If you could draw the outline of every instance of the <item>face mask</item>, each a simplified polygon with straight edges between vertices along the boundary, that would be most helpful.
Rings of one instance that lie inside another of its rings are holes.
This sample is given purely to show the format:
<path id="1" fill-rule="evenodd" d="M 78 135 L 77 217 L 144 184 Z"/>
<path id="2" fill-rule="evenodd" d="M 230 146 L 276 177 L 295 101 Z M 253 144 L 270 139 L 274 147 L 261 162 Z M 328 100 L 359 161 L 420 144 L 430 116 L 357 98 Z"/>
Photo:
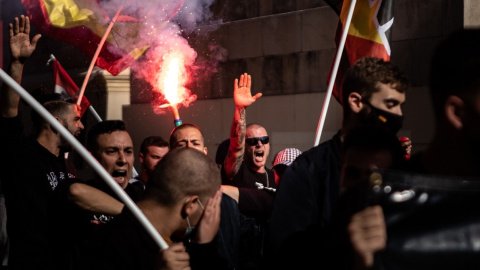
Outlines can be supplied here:
<path id="1" fill-rule="evenodd" d="M 364 104 L 368 105 L 371 109 L 370 114 L 366 117 L 365 122 L 367 124 L 372 124 L 379 127 L 385 128 L 391 131 L 395 134 L 401 129 L 403 122 L 403 116 L 396 114 L 374 107 L 368 103 L 364 102 Z"/>
<path id="2" fill-rule="evenodd" d="M 193 232 L 195 229 L 195 227 L 192 227 L 190 224 L 188 216 L 186 217 L 187 227 L 185 233 L 185 237 L 189 237 Z M 202 210 L 204 210 L 204 208 L 200 200 L 198 200 L 199 205 L 201 206 Z"/>

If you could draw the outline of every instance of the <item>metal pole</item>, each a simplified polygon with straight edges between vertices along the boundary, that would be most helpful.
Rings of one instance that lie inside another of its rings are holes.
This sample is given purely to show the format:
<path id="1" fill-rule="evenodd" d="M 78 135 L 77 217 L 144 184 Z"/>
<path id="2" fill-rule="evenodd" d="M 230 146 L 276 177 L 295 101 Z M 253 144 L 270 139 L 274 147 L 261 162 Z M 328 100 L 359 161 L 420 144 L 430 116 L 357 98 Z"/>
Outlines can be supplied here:
<path id="1" fill-rule="evenodd" d="M 77 102 L 77 105 L 80 105 L 81 101 L 83 97 L 86 86 L 88 82 L 94 66 L 100 52 L 116 20 L 124 6 L 120 6 L 117 12 L 110 22 L 108 27 L 100 42 L 94 55 L 83 83 L 81 88 Z"/>
<path id="2" fill-rule="evenodd" d="M 321 115 L 317 127 L 316 135 L 314 145 L 316 147 L 319 143 L 325 120 L 334 85 L 339 65 L 343 51 L 346 39 L 353 15 L 353 12 L 356 4 L 356 0 L 352 0 L 347 18 L 342 34 L 340 42 L 338 47 L 333 69 L 331 74 L 327 91 L 323 105 Z"/>
<path id="3" fill-rule="evenodd" d="M 72 145 L 85 160 L 103 179 L 106 183 L 129 209 L 140 222 L 162 250 L 168 248 L 168 245 L 150 222 L 137 206 L 126 193 L 114 180 L 102 166 L 74 136 L 57 120 L 34 98 L 14 80 L 7 74 L 4 70 L 0 69 L 0 78 L 19 94 L 24 101 L 26 102 L 46 120 Z"/>

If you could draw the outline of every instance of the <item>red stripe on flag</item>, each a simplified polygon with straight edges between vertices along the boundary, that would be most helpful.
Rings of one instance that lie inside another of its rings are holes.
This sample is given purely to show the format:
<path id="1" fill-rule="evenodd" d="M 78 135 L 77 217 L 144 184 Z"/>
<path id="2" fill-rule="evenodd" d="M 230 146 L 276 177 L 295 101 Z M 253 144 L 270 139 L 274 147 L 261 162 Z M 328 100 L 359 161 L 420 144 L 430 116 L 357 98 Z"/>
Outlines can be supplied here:
<path id="1" fill-rule="evenodd" d="M 56 59 L 55 59 L 53 63 L 53 70 L 55 85 L 55 92 L 58 93 L 65 91 L 67 92 L 62 93 L 72 97 L 75 101 L 78 99 L 78 95 L 77 91 L 80 89 L 78 87 L 68 74 Z M 81 106 L 81 115 L 82 117 L 86 110 L 91 104 L 85 96 L 83 96 L 80 106 Z"/>
<path id="2" fill-rule="evenodd" d="M 353 65 L 357 60 L 366 56 L 371 56 L 381 58 L 386 61 L 390 61 L 390 56 L 387 52 L 383 44 L 378 43 L 367 39 L 361 38 L 354 36 L 348 35 L 346 40 L 345 47 L 348 53 L 348 57 L 350 61 L 350 65 Z"/>
<path id="3" fill-rule="evenodd" d="M 93 58 L 93 57 L 102 38 L 96 34 L 89 28 L 86 26 L 79 26 L 64 28 L 54 26 L 50 20 L 48 12 L 46 8 L 41 0 L 21 0 L 26 9 L 27 13 L 31 20 L 39 30 L 43 34 L 71 43 L 81 49 L 88 57 Z M 115 76 L 132 64 L 135 60 L 134 58 L 121 48 L 113 44 L 106 41 L 97 59 L 96 64 L 99 67 L 106 70 Z M 104 26 L 106 30 L 107 23 Z"/>
<path id="4" fill-rule="evenodd" d="M 347 35 L 344 49 L 333 88 L 332 94 L 340 104 L 342 104 L 341 87 L 344 76 L 350 66 L 354 64 L 358 60 L 364 57 L 370 56 L 382 58 L 386 61 L 390 61 L 390 57 L 384 45 L 373 40 L 380 36 L 373 20 L 383 21 L 374 17 L 373 9 L 380 8 L 384 9 L 381 14 L 386 17 L 393 16 L 393 0 L 384 0 L 377 2 L 372 6 L 364 0 L 358 0 L 352 19 L 352 25 L 349 27 L 354 27 L 366 37 L 373 38 L 369 39 L 351 35 Z M 342 17 L 340 17 L 335 36 L 335 41 L 338 47 L 340 39 L 342 34 L 343 28 L 342 20 L 345 21 L 351 1 L 344 1 L 342 8 Z M 325 0 L 332 7 L 338 6 L 341 1 Z M 330 76 L 333 71 L 333 62 L 328 79 Z"/>

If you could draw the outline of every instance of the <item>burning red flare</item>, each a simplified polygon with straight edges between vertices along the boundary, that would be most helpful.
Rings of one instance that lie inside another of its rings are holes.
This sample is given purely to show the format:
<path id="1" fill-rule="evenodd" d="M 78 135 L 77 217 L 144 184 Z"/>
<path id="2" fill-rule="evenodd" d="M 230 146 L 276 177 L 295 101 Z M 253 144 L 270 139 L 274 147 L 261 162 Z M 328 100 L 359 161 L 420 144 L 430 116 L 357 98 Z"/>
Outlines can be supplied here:
<path id="1" fill-rule="evenodd" d="M 174 115 L 175 125 L 181 124 L 180 115 L 179 117 L 178 108 L 179 104 L 192 101 L 189 91 L 185 88 L 185 84 L 188 82 L 188 78 L 183 55 L 177 51 L 164 56 L 164 58 L 160 73 L 157 80 L 157 84 L 160 91 L 168 102 L 169 103 L 158 106 L 162 108 L 170 107 Z"/>

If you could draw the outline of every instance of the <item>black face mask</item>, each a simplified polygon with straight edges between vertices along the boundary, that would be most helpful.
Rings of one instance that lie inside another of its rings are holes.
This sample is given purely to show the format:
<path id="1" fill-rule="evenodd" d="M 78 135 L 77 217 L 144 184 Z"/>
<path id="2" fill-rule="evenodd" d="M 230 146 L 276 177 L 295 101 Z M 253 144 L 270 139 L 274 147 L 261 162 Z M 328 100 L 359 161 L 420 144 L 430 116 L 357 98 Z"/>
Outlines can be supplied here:
<path id="1" fill-rule="evenodd" d="M 365 119 L 365 124 L 375 125 L 376 126 L 387 129 L 395 134 L 401 129 L 403 122 L 403 115 L 394 114 L 384 110 L 375 107 L 368 103 L 364 102 L 364 104 L 368 105 L 371 109 L 370 113 Z"/>

